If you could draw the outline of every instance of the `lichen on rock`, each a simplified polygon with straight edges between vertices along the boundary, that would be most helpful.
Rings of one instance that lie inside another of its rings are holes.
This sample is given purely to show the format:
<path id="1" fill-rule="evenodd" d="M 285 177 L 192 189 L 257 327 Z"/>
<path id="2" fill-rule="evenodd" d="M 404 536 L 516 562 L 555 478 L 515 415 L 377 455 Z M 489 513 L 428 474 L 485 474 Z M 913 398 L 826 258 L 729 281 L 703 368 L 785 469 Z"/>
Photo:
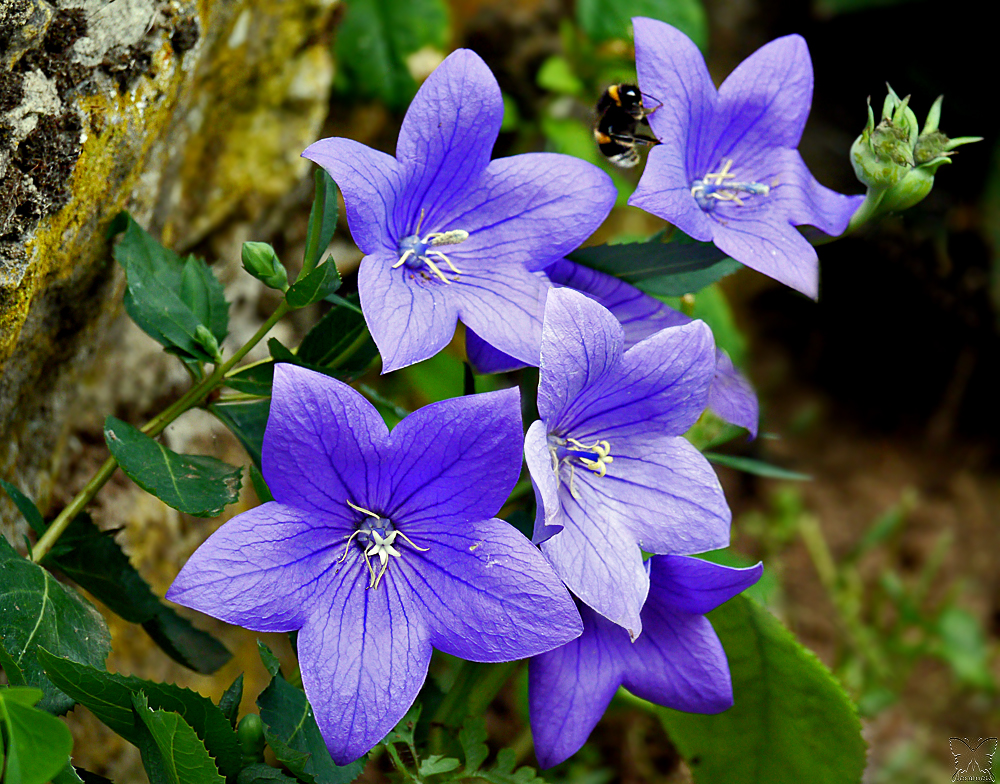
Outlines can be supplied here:
<path id="1" fill-rule="evenodd" d="M 129 209 L 139 222 L 178 250 L 186 249 L 229 221 L 253 222 L 290 190 L 307 171 L 297 154 L 314 139 L 326 113 L 332 69 L 328 48 L 334 2 L 323 0 L 300 2 L 228 0 L 17 0 L 0 4 L 0 118 L 0 476 L 13 480 L 44 504 L 66 418 L 73 412 L 75 384 L 119 312 L 120 276 L 103 235 L 110 220 L 120 209 Z M 0 524 L 16 518 L 6 499 L 0 499 Z"/>

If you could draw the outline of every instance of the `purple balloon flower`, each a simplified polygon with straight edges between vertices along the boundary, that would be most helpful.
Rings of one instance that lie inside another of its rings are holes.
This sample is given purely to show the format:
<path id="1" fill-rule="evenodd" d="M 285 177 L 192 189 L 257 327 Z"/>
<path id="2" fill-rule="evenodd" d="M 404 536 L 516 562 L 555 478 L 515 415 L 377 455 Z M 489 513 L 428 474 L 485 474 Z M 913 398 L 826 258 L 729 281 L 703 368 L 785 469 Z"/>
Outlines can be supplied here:
<path id="1" fill-rule="evenodd" d="M 613 622 L 625 627 L 634 640 L 641 632 L 640 612 L 650 584 L 640 549 L 653 553 L 692 554 L 728 546 L 730 514 L 720 483 L 706 459 L 682 436 L 704 411 L 715 370 L 715 351 L 710 329 L 700 320 L 660 331 L 625 351 L 623 328 L 607 309 L 573 289 L 561 288 L 549 292 L 543 325 L 538 403 L 541 420 L 530 425 L 525 441 L 525 455 L 537 496 L 536 540 L 560 577 L 583 602 Z"/>
<path id="2" fill-rule="evenodd" d="M 732 684 L 725 652 L 705 614 L 757 582 L 762 573 L 762 564 L 739 570 L 694 558 L 668 555 L 652 557 L 647 565 L 650 571 L 650 594 L 642 609 L 643 633 L 633 644 L 624 630 L 586 607 L 580 608 L 584 621 L 584 634 L 566 645 L 532 659 L 529 672 L 529 708 L 536 755 L 543 768 L 554 766 L 572 755 L 584 744 L 620 685 L 647 701 L 674 709 L 693 713 L 718 713 L 733 706 Z"/>
<path id="3" fill-rule="evenodd" d="M 644 100 L 652 110 L 648 123 L 661 144 L 652 148 L 643 176 L 629 203 L 668 220 L 696 240 L 711 242 L 731 257 L 816 299 L 818 292 L 818 260 L 815 249 L 793 226 L 812 225 L 833 236 L 841 234 L 864 197 L 841 195 L 819 184 L 808 170 L 797 150 L 812 100 L 813 74 L 806 42 L 798 35 L 785 36 L 764 46 L 739 65 L 717 92 L 700 51 L 687 36 L 666 23 L 646 18 L 634 18 L 637 76 Z"/>
<path id="4" fill-rule="evenodd" d="M 692 319 L 619 279 L 561 258 L 542 272 L 554 286 L 567 287 L 582 292 L 609 310 L 624 328 L 624 349 L 628 348 L 665 328 L 691 323 Z M 759 407 L 756 395 L 748 380 L 736 369 L 728 355 L 721 349 L 716 348 L 716 373 L 709 392 L 708 407 L 727 422 L 746 428 L 754 438 L 758 434 Z M 466 349 L 470 363 L 480 373 L 506 372 L 523 367 L 523 363 L 499 351 L 470 330 L 466 332 Z"/>
<path id="5" fill-rule="evenodd" d="M 364 254 L 357 280 L 363 311 L 387 372 L 431 357 L 450 341 L 458 318 L 500 349 L 527 364 L 537 365 L 547 282 L 532 273 L 579 246 L 604 221 L 617 195 L 609 176 L 588 162 L 564 155 L 539 153 L 489 160 L 504 115 L 500 88 L 486 64 L 470 50 L 457 50 L 421 86 L 403 121 L 394 158 L 348 139 L 332 138 L 315 142 L 302 154 L 325 168 L 341 188 L 352 235 Z"/>
<path id="6" fill-rule="evenodd" d="M 275 499 L 230 520 L 203 544 L 181 571 L 166 595 L 173 601 L 258 632 L 298 631 L 298 653 L 304 688 L 334 760 L 342 765 L 364 754 L 400 720 L 422 687 L 433 647 L 453 655 L 481 662 L 509 661 L 547 651 L 579 635 L 582 623 L 570 597 L 537 549 L 510 525 L 492 517 L 506 500 L 520 470 L 521 423 L 518 391 L 512 390 L 448 400 L 425 407 L 405 418 L 390 434 L 376 409 L 348 385 L 311 371 L 282 363 L 276 367 L 270 416 L 263 441 L 263 472 Z"/>

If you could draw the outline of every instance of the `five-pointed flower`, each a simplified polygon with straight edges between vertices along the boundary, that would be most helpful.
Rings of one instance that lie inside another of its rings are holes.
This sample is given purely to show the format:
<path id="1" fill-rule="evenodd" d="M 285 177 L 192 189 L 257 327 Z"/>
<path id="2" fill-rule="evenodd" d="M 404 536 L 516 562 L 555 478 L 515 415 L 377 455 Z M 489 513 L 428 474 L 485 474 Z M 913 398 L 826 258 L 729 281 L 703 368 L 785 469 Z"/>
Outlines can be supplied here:
<path id="1" fill-rule="evenodd" d="M 537 365 L 546 282 L 532 273 L 579 246 L 601 224 L 614 203 L 616 191 L 609 177 L 594 165 L 569 156 L 544 153 L 525 154 L 489 161 L 504 116 L 500 88 L 486 64 L 470 50 L 457 50 L 425 82 L 410 105 L 400 131 L 395 158 L 348 139 L 332 138 L 315 142 L 302 154 L 327 170 L 343 192 L 350 229 L 363 254 L 358 283 L 362 308 L 387 372 L 430 357 L 450 342 L 458 318 L 499 349 L 527 364 Z"/>
<path id="2" fill-rule="evenodd" d="M 232 519 L 208 539 L 186 564 L 167 593 L 170 600 L 256 631 L 281 632 L 299 630 L 298 653 L 304 688 L 334 760 L 342 765 L 364 754 L 398 722 L 415 698 L 425 678 L 432 649 L 482 662 L 508 661 L 545 652 L 579 635 L 582 625 L 573 601 L 536 548 L 510 525 L 492 517 L 504 503 L 519 474 L 522 434 L 518 391 L 510 390 L 443 401 L 410 414 L 390 433 L 375 408 L 346 384 L 308 370 L 283 364 L 275 368 L 272 404 L 262 449 L 264 476 L 275 499 Z"/>
<path id="3" fill-rule="evenodd" d="M 609 310 L 624 328 L 624 348 L 627 349 L 662 329 L 689 323 L 693 320 L 624 281 L 565 259 L 560 259 L 541 272 L 554 286 L 567 287 L 582 292 Z M 730 357 L 720 348 L 716 349 L 716 373 L 709 392 L 708 407 L 724 420 L 745 428 L 756 438 L 759 418 L 759 407 L 756 395 L 748 380 L 735 368 Z M 524 366 L 520 362 L 492 347 L 468 329 L 466 335 L 466 349 L 470 363 L 480 373 L 506 372 Z"/>
<path id="4" fill-rule="evenodd" d="M 637 696 L 660 705 L 687 712 L 718 713 L 733 705 L 732 683 L 725 652 L 705 614 L 757 582 L 762 572 L 762 565 L 741 569 L 726 567 L 692 557 L 655 556 L 647 562 L 650 573 L 650 594 L 642 610 L 644 632 L 633 644 L 624 630 L 584 606 L 580 608 L 584 623 L 584 634 L 566 645 L 532 659 L 529 672 L 529 708 L 536 755 L 543 769 L 557 764 L 574 754 L 585 742 L 621 684 Z"/>
<path id="5" fill-rule="evenodd" d="M 640 611 L 650 585 L 640 551 L 684 555 L 728 546 L 730 514 L 719 480 L 705 458 L 682 436 L 704 411 L 715 370 L 715 348 L 710 330 L 701 320 L 663 330 L 624 351 L 624 329 L 609 311 L 582 293 L 560 287 L 549 292 L 543 324 L 538 404 L 541 419 L 530 426 L 525 441 L 525 455 L 537 496 L 536 540 L 560 577 L 583 602 L 613 622 L 624 626 L 634 640 L 641 632 Z"/>
<path id="6" fill-rule="evenodd" d="M 648 121 L 660 144 L 651 149 L 645 171 L 629 203 L 668 220 L 695 239 L 712 242 L 731 257 L 816 299 L 818 292 L 818 261 L 815 249 L 793 226 L 811 225 L 834 237 L 842 233 L 864 197 L 841 195 L 819 184 L 808 170 L 797 149 L 810 108 L 813 84 L 812 66 L 805 41 L 798 35 L 785 36 L 764 46 L 739 65 L 716 91 L 700 51 L 687 36 L 664 22 L 635 17 L 634 26 L 638 79 L 641 92 L 652 111 Z"/>

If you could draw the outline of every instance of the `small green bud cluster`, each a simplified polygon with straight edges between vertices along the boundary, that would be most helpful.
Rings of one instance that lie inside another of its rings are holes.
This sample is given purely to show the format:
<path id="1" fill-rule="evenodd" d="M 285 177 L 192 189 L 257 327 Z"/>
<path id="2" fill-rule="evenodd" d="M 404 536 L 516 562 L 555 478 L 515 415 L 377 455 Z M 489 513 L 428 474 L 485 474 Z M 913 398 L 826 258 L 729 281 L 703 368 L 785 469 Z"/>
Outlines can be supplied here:
<path id="1" fill-rule="evenodd" d="M 878 215 L 906 210 L 921 201 L 931 190 L 937 169 L 949 161 L 957 146 L 981 140 L 981 136 L 950 139 L 938 129 L 943 96 L 939 96 L 933 104 L 921 130 L 914 112 L 909 106 L 909 96 L 901 99 L 887 84 L 888 94 L 884 102 L 880 120 L 877 125 L 869 99 L 867 124 L 851 147 L 851 161 L 857 177 L 868 189 L 866 201 L 852 219 L 849 231 Z"/>
<path id="2" fill-rule="evenodd" d="M 242 249 L 242 262 L 246 271 L 270 288 L 287 291 L 289 287 L 286 271 L 273 248 L 270 244 L 262 242 L 244 242 Z"/>

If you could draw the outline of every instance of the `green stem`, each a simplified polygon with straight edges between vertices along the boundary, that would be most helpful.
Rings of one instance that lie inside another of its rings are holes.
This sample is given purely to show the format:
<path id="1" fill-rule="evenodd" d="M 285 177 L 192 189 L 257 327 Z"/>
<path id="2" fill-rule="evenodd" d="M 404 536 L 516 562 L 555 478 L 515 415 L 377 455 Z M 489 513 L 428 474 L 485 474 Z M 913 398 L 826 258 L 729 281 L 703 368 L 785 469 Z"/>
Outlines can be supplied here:
<path id="1" fill-rule="evenodd" d="M 140 429 L 152 438 L 158 435 L 172 422 L 186 411 L 202 402 L 222 381 L 226 373 L 250 351 L 291 308 L 283 300 L 275 311 L 242 348 L 237 351 L 228 361 L 216 366 L 212 373 L 190 389 L 180 398 Z M 114 473 L 119 463 L 110 456 L 85 486 L 50 524 L 45 532 L 32 549 L 31 558 L 36 563 L 42 560 L 70 524 L 93 499 Z"/>
<path id="2" fill-rule="evenodd" d="M 845 236 L 852 233 L 865 224 L 877 216 L 882 201 L 887 189 L 877 190 L 869 188 L 864 201 L 851 218 L 847 228 L 841 236 Z"/>

